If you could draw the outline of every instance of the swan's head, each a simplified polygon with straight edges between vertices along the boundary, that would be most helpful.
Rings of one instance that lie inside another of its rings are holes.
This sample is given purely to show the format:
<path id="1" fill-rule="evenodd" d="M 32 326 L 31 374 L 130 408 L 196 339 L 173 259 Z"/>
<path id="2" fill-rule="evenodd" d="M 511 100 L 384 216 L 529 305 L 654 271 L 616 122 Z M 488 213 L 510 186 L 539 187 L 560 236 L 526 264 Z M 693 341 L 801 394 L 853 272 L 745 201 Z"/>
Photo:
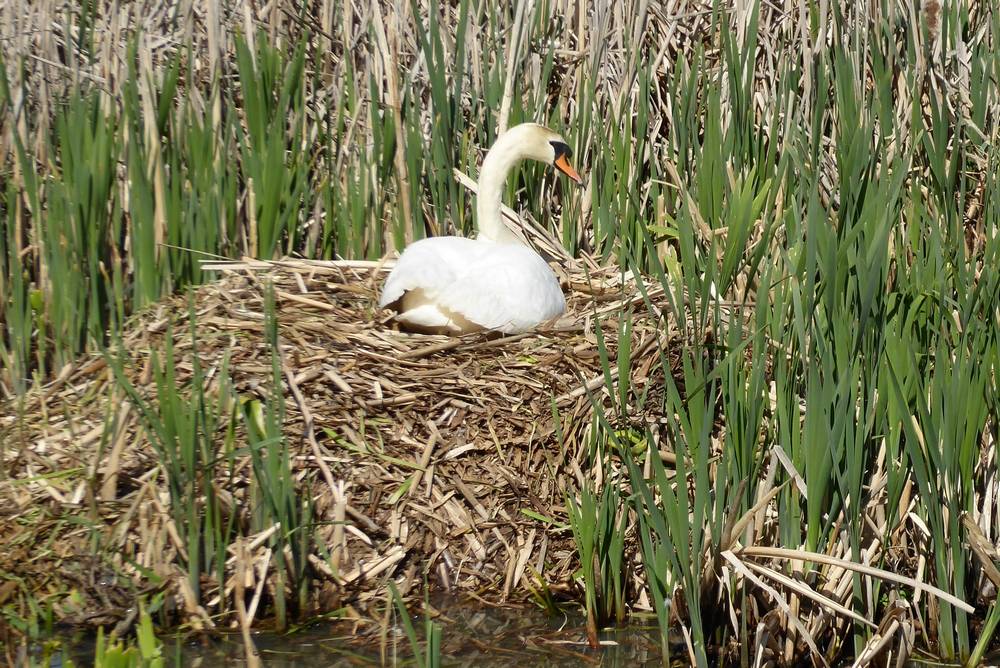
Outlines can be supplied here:
<path id="1" fill-rule="evenodd" d="M 496 143 L 511 141 L 518 152 L 520 158 L 532 159 L 552 165 L 579 185 L 583 185 L 583 180 L 568 160 L 572 157 L 572 151 L 564 139 L 557 133 L 541 125 L 534 123 L 524 123 L 509 129 Z"/>

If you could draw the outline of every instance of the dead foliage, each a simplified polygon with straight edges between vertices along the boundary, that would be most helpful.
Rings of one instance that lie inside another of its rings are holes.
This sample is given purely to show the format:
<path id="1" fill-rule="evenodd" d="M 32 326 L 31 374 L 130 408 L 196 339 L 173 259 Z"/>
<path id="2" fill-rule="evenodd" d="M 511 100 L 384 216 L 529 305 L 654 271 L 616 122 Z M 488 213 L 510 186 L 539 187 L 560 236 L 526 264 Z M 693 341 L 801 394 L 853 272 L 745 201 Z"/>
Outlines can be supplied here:
<path id="1" fill-rule="evenodd" d="M 167 300 L 133 318 L 122 340 L 129 380 L 145 398 L 154 399 L 151 352 L 163 359 L 165 336 L 173 336 L 178 392 L 187 394 L 195 355 L 212 393 L 226 372 L 240 400 L 270 401 L 271 352 L 264 336 L 264 292 L 273 285 L 279 331 L 285 438 L 292 449 L 293 477 L 315 503 L 316 537 L 330 557 L 311 554 L 316 609 L 348 608 L 358 617 L 385 601 L 385 580 L 393 577 L 419 595 L 425 577 L 434 589 L 459 592 L 493 603 L 524 599 L 545 585 L 558 597 L 574 590 L 572 575 L 578 564 L 565 513 L 565 496 L 591 477 L 593 410 L 608 398 L 594 329 L 601 327 L 612 361 L 619 345 L 632 346 L 632 385 L 655 398 L 662 384 L 660 353 L 669 351 L 670 329 L 646 307 L 631 281 L 616 271 L 574 270 L 562 277 L 570 291 L 567 315 L 537 333 L 501 338 L 473 334 L 460 339 L 399 333 L 374 305 L 386 266 L 369 262 L 288 261 L 269 263 L 253 261 L 215 264 L 224 278 L 195 290 L 196 340 L 192 346 L 185 295 Z M 184 542 L 169 512 L 168 482 L 134 402 L 127 400 L 105 357 L 92 354 L 2 418 L 8 478 L 0 486 L 4 500 L 0 531 L 8 540 L 0 570 L 15 574 L 30 592 L 75 593 L 56 606 L 65 621 L 90 624 L 122 622 L 138 594 L 161 589 L 187 622 L 209 627 L 228 609 L 238 583 L 255 610 L 275 587 L 267 530 L 231 544 L 225 591 L 205 589 L 197 601 L 179 564 Z M 252 471 L 245 451 L 214 482 L 242 533 L 250 526 Z M 618 341 L 618 316 L 634 310 L 630 341 Z M 664 306 L 662 290 L 650 290 L 651 306 Z M 658 421 L 654 415 L 631 415 L 637 425 Z"/>

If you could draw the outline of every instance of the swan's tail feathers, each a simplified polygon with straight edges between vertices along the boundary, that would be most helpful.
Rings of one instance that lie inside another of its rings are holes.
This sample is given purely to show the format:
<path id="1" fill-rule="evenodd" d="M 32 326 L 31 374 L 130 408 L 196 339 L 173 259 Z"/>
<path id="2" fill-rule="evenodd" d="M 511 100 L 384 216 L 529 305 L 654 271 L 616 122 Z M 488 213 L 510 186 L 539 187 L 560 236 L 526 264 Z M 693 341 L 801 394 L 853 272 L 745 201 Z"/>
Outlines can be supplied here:
<path id="1" fill-rule="evenodd" d="M 452 329 L 456 331 L 460 329 L 447 314 L 432 304 L 426 304 L 402 312 L 396 315 L 396 320 L 403 324 L 422 328 L 433 329 Z"/>
<path id="2" fill-rule="evenodd" d="M 481 330 L 481 326 L 475 324 L 460 315 L 432 304 L 423 304 L 398 313 L 395 318 L 403 330 L 431 334 L 461 335 Z"/>

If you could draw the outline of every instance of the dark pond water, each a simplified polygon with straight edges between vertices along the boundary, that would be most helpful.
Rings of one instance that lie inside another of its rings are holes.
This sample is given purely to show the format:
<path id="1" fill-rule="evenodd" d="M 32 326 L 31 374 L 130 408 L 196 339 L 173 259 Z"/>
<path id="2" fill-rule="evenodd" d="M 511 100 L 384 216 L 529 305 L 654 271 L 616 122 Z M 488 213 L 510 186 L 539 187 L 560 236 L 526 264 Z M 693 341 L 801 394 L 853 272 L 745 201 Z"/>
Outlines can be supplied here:
<path id="1" fill-rule="evenodd" d="M 442 665 L 494 668 L 506 667 L 529 668 L 536 666 L 570 667 L 575 666 L 640 667 L 663 666 L 655 620 L 635 620 L 631 627 L 601 633 L 601 649 L 591 650 L 587 643 L 583 616 L 577 613 L 549 616 L 536 608 L 500 608 L 474 607 L 465 603 L 437 601 L 435 620 L 441 629 Z M 263 665 L 269 668 L 304 668 L 336 666 L 415 666 L 413 650 L 398 617 L 392 616 L 383 638 L 382 627 L 368 623 L 352 629 L 342 621 L 317 623 L 290 633 L 264 632 L 254 634 L 253 638 Z M 167 665 L 191 668 L 246 665 L 245 653 L 240 634 L 234 633 L 210 638 L 162 635 Z M 67 655 L 79 666 L 91 666 L 94 655 L 94 638 L 62 637 L 62 644 Z M 671 665 L 688 665 L 682 642 L 672 642 Z M 911 660 L 907 666 L 940 668 L 949 664 L 928 660 Z M 418 615 L 412 621 L 419 637 L 423 641 L 424 618 Z M 52 668 L 60 668 L 66 664 L 57 656 L 48 665 Z M 31 666 L 45 665 L 37 652 Z"/>
<path id="2" fill-rule="evenodd" d="M 536 608 L 476 608 L 468 605 L 438 601 L 436 609 L 442 614 L 435 619 L 441 630 L 442 665 L 528 668 L 532 666 L 662 666 L 658 635 L 653 619 L 643 627 L 641 619 L 630 628 L 601 633 L 602 646 L 598 651 L 588 648 L 583 616 L 571 614 L 550 617 Z M 295 668 L 336 666 L 415 665 L 413 651 L 398 618 L 392 617 L 383 641 L 382 629 L 375 625 L 359 626 L 356 631 L 339 622 L 321 622 L 291 633 L 262 632 L 254 635 L 254 642 L 264 665 L 270 668 Z M 246 662 L 240 634 L 235 633 L 209 640 L 167 636 L 162 636 L 168 666 L 244 666 Z M 70 657 L 80 666 L 90 665 L 93 660 L 93 642 L 77 638 L 65 643 Z M 417 615 L 412 621 L 419 637 L 423 640 L 423 618 Z M 60 666 L 62 662 L 57 659 L 51 666 Z"/>

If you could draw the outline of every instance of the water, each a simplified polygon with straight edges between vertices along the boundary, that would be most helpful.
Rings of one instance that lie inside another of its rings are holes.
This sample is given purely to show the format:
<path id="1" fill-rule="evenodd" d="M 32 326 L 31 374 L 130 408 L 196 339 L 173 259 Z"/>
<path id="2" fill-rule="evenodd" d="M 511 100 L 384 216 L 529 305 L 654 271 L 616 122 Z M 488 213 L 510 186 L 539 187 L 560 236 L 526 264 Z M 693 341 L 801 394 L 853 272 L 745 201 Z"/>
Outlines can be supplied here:
<path id="1" fill-rule="evenodd" d="M 434 619 L 441 628 L 441 664 L 448 666 L 526 667 L 531 666 L 662 666 L 656 623 L 601 633 L 601 649 L 593 650 L 588 647 L 583 617 L 576 613 L 550 617 L 536 608 L 487 608 L 437 601 L 441 615 Z M 383 665 L 402 665 L 415 665 L 413 650 L 397 617 L 392 617 L 383 643 L 381 626 L 371 623 L 359 624 L 356 631 L 344 622 L 322 622 L 292 633 L 263 632 L 254 634 L 253 638 L 264 666 L 278 668 L 298 668 Z M 234 633 L 210 638 L 161 636 L 168 666 L 246 666 L 245 653 L 240 634 Z M 68 653 L 78 666 L 89 665 L 93 659 L 93 639 L 66 642 Z M 418 615 L 411 621 L 421 637 L 424 619 Z"/>
<path id="2" fill-rule="evenodd" d="M 588 666 L 626 667 L 639 666 L 662 666 L 658 633 L 654 621 L 600 634 L 602 648 L 593 651 L 587 644 L 583 617 L 576 613 L 551 618 L 536 608 L 486 608 L 439 600 L 437 621 L 442 631 L 442 666 L 495 668 L 506 667 L 527 668 L 537 666 L 565 667 Z M 415 666 L 413 651 L 398 618 L 392 617 L 383 645 L 381 627 L 372 623 L 359 623 L 356 631 L 346 622 L 321 622 L 291 633 L 261 632 L 253 636 L 262 663 L 269 668 L 304 668 L 338 666 Z M 237 632 L 210 637 L 161 635 L 167 665 L 191 668 L 246 665 L 241 637 Z M 94 638 L 61 638 L 67 656 L 78 666 L 91 666 L 94 655 Z M 687 665 L 683 644 L 671 644 L 671 665 Z M 955 665 L 913 657 L 906 665 L 922 668 Z M 57 656 L 47 665 L 51 668 L 62 668 L 66 664 Z M 418 635 L 422 635 L 423 617 L 412 619 Z M 31 666 L 42 666 L 41 651 L 35 651 Z M 993 656 L 984 665 L 996 665 L 1000 656 Z M 852 662 L 845 660 L 836 665 L 847 666 Z"/>

